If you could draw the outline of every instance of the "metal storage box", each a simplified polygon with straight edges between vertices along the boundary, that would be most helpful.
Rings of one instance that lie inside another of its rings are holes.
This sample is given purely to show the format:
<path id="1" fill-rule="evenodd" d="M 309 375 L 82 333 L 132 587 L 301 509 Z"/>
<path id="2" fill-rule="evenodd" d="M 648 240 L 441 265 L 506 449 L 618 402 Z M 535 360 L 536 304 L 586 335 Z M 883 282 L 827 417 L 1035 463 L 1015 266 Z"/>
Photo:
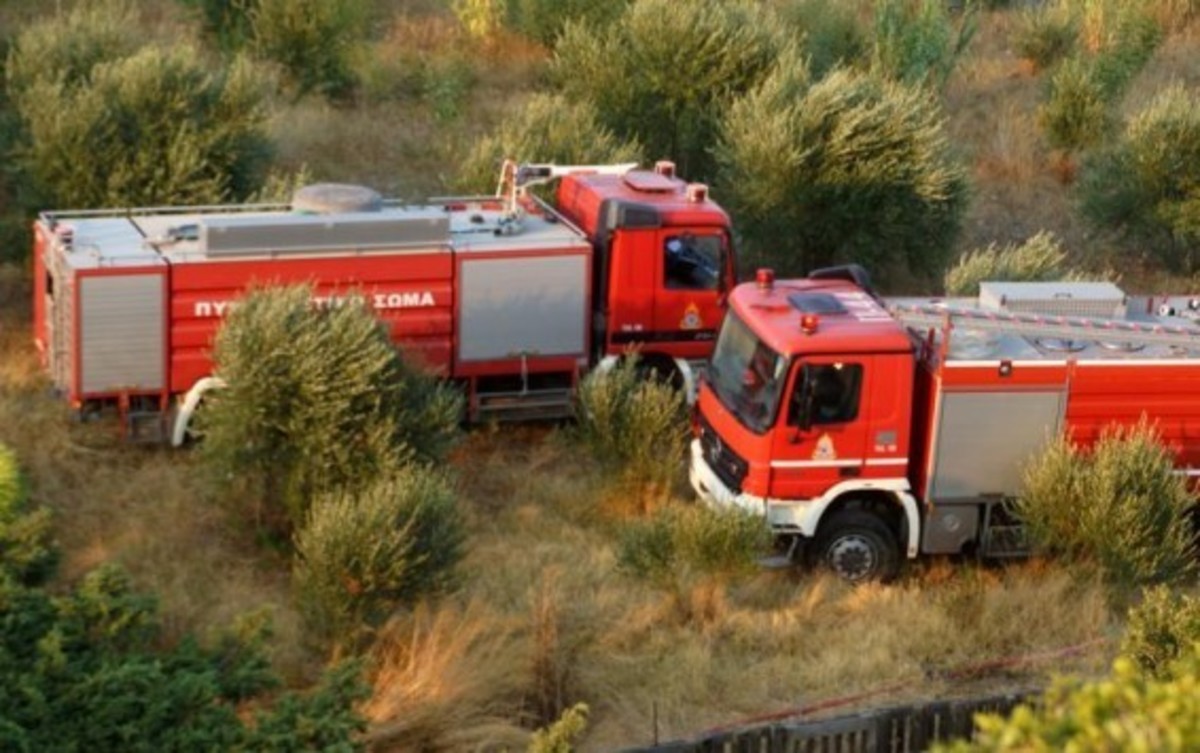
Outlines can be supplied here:
<path id="1" fill-rule="evenodd" d="M 1101 318 L 1125 318 L 1127 297 L 1123 291 L 1114 284 L 1105 282 L 985 282 L 980 285 L 979 302 L 981 309 L 1033 313 L 1057 316 L 1071 316 Z"/>

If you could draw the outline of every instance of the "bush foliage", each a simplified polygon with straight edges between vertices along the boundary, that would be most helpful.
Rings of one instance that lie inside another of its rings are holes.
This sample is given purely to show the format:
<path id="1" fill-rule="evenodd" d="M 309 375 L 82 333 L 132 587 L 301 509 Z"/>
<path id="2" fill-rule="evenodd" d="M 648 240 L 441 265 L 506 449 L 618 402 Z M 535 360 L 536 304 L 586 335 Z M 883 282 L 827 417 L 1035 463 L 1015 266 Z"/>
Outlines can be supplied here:
<path id="1" fill-rule="evenodd" d="M 673 158 L 682 174 L 693 180 L 711 180 L 715 172 L 710 150 L 716 138 L 720 116 L 734 96 L 750 89 L 766 74 L 782 43 L 775 24 L 765 20 L 765 11 L 749 3 L 730 1 L 682 4 L 673 0 L 637 0 L 619 19 L 601 30 L 580 22 L 568 24 L 558 44 L 552 70 L 569 100 L 589 103 L 606 126 L 621 139 L 637 140 L 649 159 Z"/>
<path id="2" fill-rule="evenodd" d="M 945 753 L 968 753 L 972 751 L 1167 751 L 1183 753 L 1200 747 L 1200 652 L 1192 650 L 1174 666 L 1169 677 L 1161 678 L 1146 675 L 1129 659 L 1121 658 L 1114 662 L 1111 677 L 1100 681 L 1083 682 L 1060 678 L 1037 706 L 1021 705 L 1008 718 L 985 713 L 976 717 L 978 731 L 974 739 L 934 748 Z"/>
<path id="3" fill-rule="evenodd" d="M 404 358 L 394 347 L 385 328 L 362 304 L 349 300 L 322 308 L 313 304 L 314 291 L 306 286 L 252 290 L 228 316 L 215 341 L 214 356 L 216 371 L 228 385 L 212 395 L 197 417 L 204 440 L 200 452 L 219 477 L 236 478 L 266 505 L 269 522 L 286 530 L 303 522 L 313 496 L 325 491 L 362 489 L 410 461 L 441 459 L 456 435 L 461 409 L 461 396 Z"/>
<path id="4" fill-rule="evenodd" d="M 490 192 L 495 189 L 502 162 L 507 158 L 520 162 L 544 162 L 564 165 L 636 162 L 640 160 L 641 148 L 634 142 L 620 140 L 602 124 L 594 108 L 586 103 L 571 103 L 557 95 L 538 94 L 531 98 L 518 114 L 504 122 L 496 132 L 478 141 L 461 165 L 456 184 L 462 190 L 474 193 Z"/>
<path id="5" fill-rule="evenodd" d="M 1080 274 L 1066 265 L 1067 254 L 1056 237 L 1051 233 L 1042 231 L 1020 244 L 1009 244 L 1002 247 L 992 244 L 985 248 L 972 251 L 961 257 L 944 275 L 945 294 L 956 296 L 977 295 L 980 282 L 997 281 L 1057 281 L 1076 277 Z"/>
<path id="6" fill-rule="evenodd" d="M 1016 28 L 1012 36 L 1013 47 L 1021 57 L 1032 62 L 1037 69 L 1045 69 L 1072 54 L 1078 41 L 1079 33 L 1079 24 L 1075 15 L 1071 12 L 1068 4 L 1060 2 L 1042 4 L 1025 8 L 1021 11 Z"/>
<path id="7" fill-rule="evenodd" d="M 578 390 L 577 401 L 578 435 L 585 446 L 602 462 L 621 469 L 631 481 L 669 483 L 679 470 L 687 438 L 684 395 L 662 379 L 648 378 L 648 365 L 641 364 L 636 355 L 630 355 L 608 371 L 596 370 L 583 379 Z"/>
<path id="8" fill-rule="evenodd" d="M 422 466 L 410 466 L 358 493 L 334 492 L 314 499 L 305 525 L 296 538 L 295 582 L 312 626 L 338 641 L 351 641 L 359 625 L 379 623 L 395 606 L 412 602 L 421 596 L 441 591 L 453 581 L 453 568 L 463 555 L 464 531 L 451 487 L 442 476 Z"/>
<path id="9" fill-rule="evenodd" d="M 1117 143 L 1085 162 L 1080 185 L 1084 213 L 1095 226 L 1118 234 L 1137 248 L 1152 255 L 1168 269 L 1178 272 L 1195 272 L 1200 261 L 1200 98 L 1176 85 L 1164 91 L 1131 119 Z"/>
<path id="10" fill-rule="evenodd" d="M 1157 429 L 1144 420 L 1135 426 L 1106 429 L 1091 449 L 1079 449 L 1067 437 L 1057 439 L 1025 469 L 1023 494 L 1016 507 L 1029 529 L 1032 539 L 1048 551 L 1059 553 L 1087 567 L 1097 567 L 1118 596 L 1128 588 L 1147 584 L 1176 582 L 1196 573 L 1193 532 L 1187 512 L 1193 503 L 1183 480 L 1173 474 L 1173 456 L 1161 443 Z"/>
<path id="11" fill-rule="evenodd" d="M 365 0 L 183 0 L 196 9 L 204 26 L 222 48 L 228 51 L 253 50 L 256 55 L 280 65 L 297 97 L 312 92 L 336 98 L 349 94 L 358 83 L 353 63 L 356 50 L 365 29 L 371 4 Z"/>
<path id="12" fill-rule="evenodd" d="M 1046 96 L 1039 112 L 1039 119 L 1051 146 L 1068 152 L 1089 149 L 1101 144 L 1111 133 L 1114 122 L 1114 110 L 1133 78 L 1149 60 L 1162 38 L 1161 30 L 1142 3 L 1122 3 L 1101 0 L 1084 4 L 1080 22 L 1082 42 L 1076 53 L 1059 68 L 1050 80 Z"/>
<path id="13" fill-rule="evenodd" d="M 1200 643 L 1200 601 L 1194 597 L 1176 593 L 1165 585 L 1148 590 L 1143 601 L 1130 610 L 1128 622 L 1121 644 L 1121 655 L 1133 661 L 1145 673 L 1160 678 L 1167 677 L 1173 664 Z"/>
<path id="14" fill-rule="evenodd" d="M 874 0 L 874 10 L 872 67 L 879 75 L 910 85 L 942 86 L 949 77 L 957 61 L 964 53 L 975 33 L 974 7 L 955 18 L 945 0 Z"/>
<path id="15" fill-rule="evenodd" d="M 814 78 L 819 78 L 832 69 L 840 66 L 849 67 L 862 62 L 870 51 L 866 31 L 859 22 L 855 8 L 848 4 L 830 3 L 823 0 L 796 0 L 783 4 L 779 9 L 781 19 L 803 39 L 803 50 L 808 66 Z"/>
<path id="16" fill-rule="evenodd" d="M 0 569 L 4 578 L 13 580 L 17 583 L 29 585 L 42 583 L 50 575 L 58 561 L 57 551 L 49 543 L 52 523 L 50 510 L 44 508 L 30 509 L 25 484 L 14 451 L 0 443 Z"/>
<path id="17" fill-rule="evenodd" d="M 647 519 L 630 522 L 621 529 L 618 547 L 618 560 L 620 568 L 639 577 L 659 579 L 686 571 L 695 571 L 713 574 L 745 573 L 754 569 L 758 559 L 769 546 L 770 533 L 762 518 L 736 511 L 716 511 L 701 507 L 667 507 L 659 510 Z"/>
<path id="18" fill-rule="evenodd" d="M 81 5 L 61 19 L 55 18 L 32 24 L 18 35 L 8 58 L 8 92 L 26 135 L 16 161 L 39 195 L 28 199 L 63 207 L 134 206 L 214 202 L 244 198 L 259 187 L 270 153 L 259 81 L 244 59 L 216 69 L 191 47 L 136 46 L 130 28 L 134 18 L 126 5 Z"/>
<path id="19" fill-rule="evenodd" d="M 252 41 L 257 54 L 282 66 L 299 94 L 315 92 L 332 97 L 342 97 L 348 94 L 356 84 L 352 64 L 355 47 L 364 32 L 368 4 L 362 0 L 249 0 L 246 4 Z"/>
<path id="20" fill-rule="evenodd" d="M 58 552 L 50 543 L 45 509 L 19 510 L 20 495 L 9 495 L 0 516 L 0 709 L 0 748 L 7 750 L 212 750 L 247 751 L 320 749 L 357 750 L 364 723 L 353 707 L 366 693 L 356 665 L 344 665 L 328 672 L 312 693 L 275 696 L 281 684 L 263 650 L 267 626 L 262 620 L 248 621 L 203 645 L 191 637 L 169 645 L 158 620 L 154 598 L 133 591 L 128 575 L 110 564 L 89 572 L 71 588 L 46 589 Z M 11 477 L 11 453 L 0 451 L 0 475 Z"/>
<path id="21" fill-rule="evenodd" d="M 729 110 L 718 151 L 724 202 L 737 215 L 746 253 L 753 263 L 763 262 L 788 275 L 804 274 L 813 268 L 856 261 L 886 277 L 889 268 L 904 267 L 921 276 L 940 274 L 955 240 L 965 207 L 967 186 L 963 170 L 951 159 L 939 107 L 927 92 L 846 69 L 835 70 L 819 82 L 811 82 L 796 53 L 782 57 L 777 68 L 759 88 L 736 101 Z"/>

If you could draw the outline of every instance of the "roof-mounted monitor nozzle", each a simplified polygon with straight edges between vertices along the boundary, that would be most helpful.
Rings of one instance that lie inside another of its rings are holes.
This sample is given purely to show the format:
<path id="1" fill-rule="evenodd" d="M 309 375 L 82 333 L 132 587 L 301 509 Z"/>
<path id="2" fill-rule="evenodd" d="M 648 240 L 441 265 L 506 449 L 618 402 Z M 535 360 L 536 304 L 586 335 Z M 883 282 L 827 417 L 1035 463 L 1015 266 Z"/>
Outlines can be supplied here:
<path id="1" fill-rule="evenodd" d="M 510 229 L 506 234 L 517 232 L 524 213 L 520 203 L 531 187 L 544 184 L 561 177 L 573 174 L 593 174 L 622 175 L 637 167 L 637 163 L 626 163 L 607 165 L 561 165 L 532 163 L 520 164 L 512 160 L 505 160 L 502 167 L 496 195 L 504 202 L 505 225 Z"/>

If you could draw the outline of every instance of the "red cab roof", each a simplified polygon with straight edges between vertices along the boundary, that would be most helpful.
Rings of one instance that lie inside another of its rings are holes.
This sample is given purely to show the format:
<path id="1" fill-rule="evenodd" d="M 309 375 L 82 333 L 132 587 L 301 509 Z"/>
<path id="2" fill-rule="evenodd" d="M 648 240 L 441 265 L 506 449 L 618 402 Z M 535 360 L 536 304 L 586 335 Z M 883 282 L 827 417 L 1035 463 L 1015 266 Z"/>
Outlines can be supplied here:
<path id="1" fill-rule="evenodd" d="M 559 210 L 591 236 L 595 236 L 603 220 L 600 216 L 602 206 L 607 200 L 651 207 L 656 211 L 663 226 L 715 226 L 728 227 L 729 219 L 725 211 L 709 198 L 705 189 L 702 196 L 689 196 L 689 184 L 681 179 L 645 170 L 632 170 L 622 175 L 581 173 L 564 176 L 560 182 L 557 195 Z"/>
<path id="2" fill-rule="evenodd" d="M 777 281 L 768 287 L 761 287 L 756 283 L 746 283 L 735 288 L 730 297 L 730 307 L 764 342 L 779 353 L 790 356 L 814 354 L 905 352 L 913 350 L 912 340 L 903 327 L 893 319 L 874 297 L 847 281 L 802 280 Z M 807 315 L 809 328 L 802 326 L 802 318 Z"/>

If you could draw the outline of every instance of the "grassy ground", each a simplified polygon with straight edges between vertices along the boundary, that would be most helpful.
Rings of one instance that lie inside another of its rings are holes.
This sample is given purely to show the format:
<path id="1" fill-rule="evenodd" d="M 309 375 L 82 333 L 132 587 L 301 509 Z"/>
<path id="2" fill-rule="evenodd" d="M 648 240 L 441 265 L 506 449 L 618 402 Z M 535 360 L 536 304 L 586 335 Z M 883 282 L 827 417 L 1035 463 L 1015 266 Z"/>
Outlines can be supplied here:
<path id="1" fill-rule="evenodd" d="M 454 458 L 472 532 L 460 590 L 443 600 L 401 615 L 383 629 L 371 658 L 374 695 L 364 708 L 380 749 L 452 750 L 487 743 L 521 746 L 529 732 L 578 700 L 593 709 L 584 748 L 597 750 L 681 736 L 743 718 L 882 688 L 870 703 L 1038 683 L 1051 671 L 1093 671 L 1107 664 L 1112 643 L 1094 645 L 1080 657 L 950 680 L 945 673 L 991 659 L 1029 655 L 1114 637 L 1120 628 L 1097 584 L 1036 561 L 1001 568 L 938 560 L 912 568 L 899 584 L 851 589 L 820 575 L 770 571 L 739 579 L 684 572 L 658 584 L 635 579 L 616 568 L 615 535 L 624 520 L 653 504 L 688 504 L 687 500 L 650 498 L 605 484 L 600 471 L 553 428 L 506 426 L 473 430 Z M 171 636 L 211 630 L 248 611 L 267 610 L 275 625 L 274 659 L 287 676 L 301 683 L 325 660 L 308 642 L 289 594 L 287 555 L 254 539 L 235 500 L 214 498 L 190 455 L 122 446 L 112 423 L 75 424 L 61 401 L 49 393 L 30 343 L 27 270 L 0 266 L 0 441 L 15 447 L 32 482 L 35 499 L 56 512 L 56 534 L 65 554 L 64 583 L 104 560 L 124 563 L 140 586 L 158 594 Z M 475 51 L 436 2 L 396 2 L 363 65 L 376 76 L 356 101 L 338 109 L 315 99 L 278 103 L 271 120 L 282 168 L 308 167 L 316 179 L 362 182 L 410 198 L 445 190 L 456 154 L 510 113 L 541 79 L 546 53 L 514 39 Z M 975 193 L 961 243 L 963 249 L 1024 238 L 1043 228 L 1055 231 L 1077 259 L 1105 264 L 1109 250 L 1095 244 L 1073 210 L 1069 178 L 1039 137 L 1035 113 L 1045 80 L 1011 52 L 1012 11 L 982 13 L 979 34 L 945 89 L 950 132 L 971 169 Z M 1200 82 L 1199 31 L 1196 24 L 1173 33 L 1134 84 L 1128 107 L 1167 81 Z M 0 19 L 19 21 L 33 12 L 33 3 L 13 3 Z M 437 60 L 419 71 L 424 51 Z"/>
<path id="2" fill-rule="evenodd" d="M 1098 586 L 1036 562 L 998 569 L 945 561 L 917 567 L 900 584 L 851 589 L 827 577 L 787 570 L 734 579 L 679 571 L 665 582 L 640 581 L 616 568 L 615 535 L 624 521 L 646 508 L 646 498 L 606 483 L 599 469 L 576 450 L 559 428 L 503 426 L 472 431 L 454 457 L 472 535 L 460 589 L 448 598 L 403 614 L 383 629 L 372 657 L 375 694 L 365 707 L 380 749 L 455 749 L 484 742 L 520 745 L 529 732 L 575 702 L 586 701 L 594 712 L 585 747 L 598 750 L 650 741 L 656 729 L 662 739 L 826 699 L 885 689 L 873 703 L 976 690 L 980 679 L 948 681 L 939 674 L 989 659 L 1027 655 L 1113 636 L 1117 629 Z M 25 275 L 9 267 L 0 279 L 0 439 L 19 451 L 37 500 L 55 510 L 57 538 L 65 553 L 63 583 L 103 561 L 117 560 L 131 571 L 138 585 L 158 594 L 170 635 L 208 631 L 244 613 L 267 610 L 276 628 L 275 661 L 296 682 L 312 675 L 324 656 L 307 643 L 289 596 L 286 558 L 246 534 L 235 500 L 214 499 L 189 454 L 121 446 L 112 423 L 74 424 L 61 402 L 49 394 L 28 341 Z M 1074 664 L 1037 665 L 982 677 L 987 687 L 1035 684 L 1051 670 L 1099 668 L 1110 652 L 1101 645 Z M 655 499 L 654 504 L 688 504 L 680 499 Z"/>

